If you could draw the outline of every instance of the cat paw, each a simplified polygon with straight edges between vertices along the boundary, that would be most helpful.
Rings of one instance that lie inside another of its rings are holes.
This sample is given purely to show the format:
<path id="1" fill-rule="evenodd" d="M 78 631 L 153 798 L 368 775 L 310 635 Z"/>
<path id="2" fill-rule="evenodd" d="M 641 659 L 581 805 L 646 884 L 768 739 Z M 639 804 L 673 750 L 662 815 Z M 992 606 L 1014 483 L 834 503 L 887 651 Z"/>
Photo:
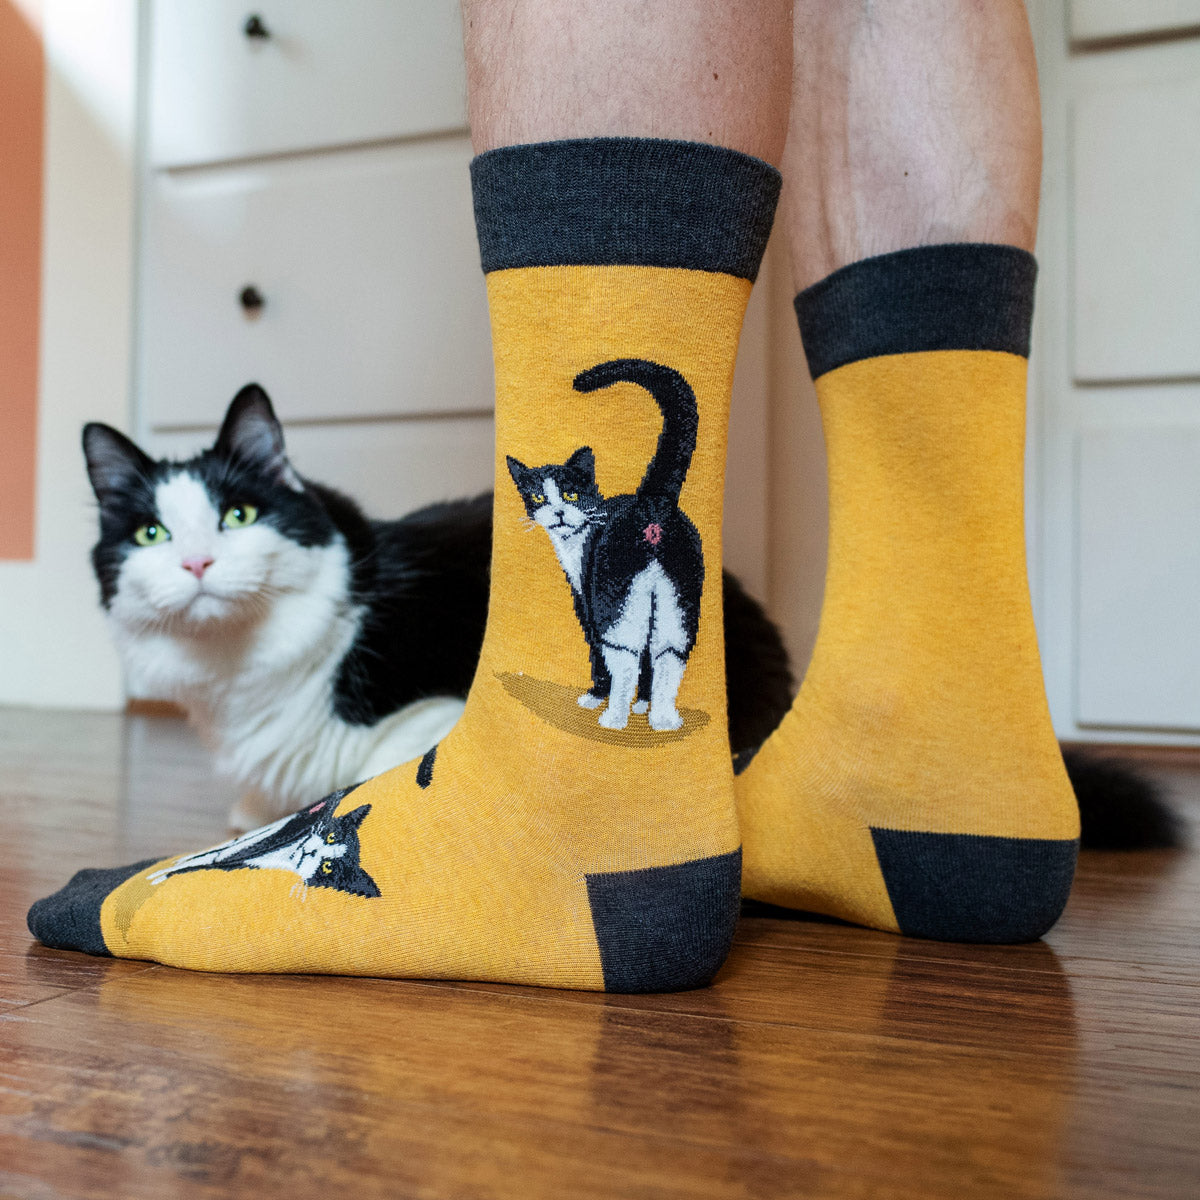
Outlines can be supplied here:
<path id="1" fill-rule="evenodd" d="M 628 710 L 622 706 L 615 707 L 611 704 L 600 716 L 598 720 L 599 726 L 611 730 L 621 730 L 626 728 L 628 721 Z"/>
<path id="2" fill-rule="evenodd" d="M 640 715 L 647 713 L 649 709 L 649 702 L 644 700 L 637 700 L 632 707 L 632 713 Z"/>
<path id="3" fill-rule="evenodd" d="M 665 712 L 651 710 L 648 717 L 648 722 L 651 728 L 657 731 L 674 731 L 682 728 L 684 721 L 676 709 Z"/>
<path id="4" fill-rule="evenodd" d="M 604 703 L 604 699 L 587 692 L 578 697 L 577 702 L 580 707 L 591 710 L 601 707 Z"/>

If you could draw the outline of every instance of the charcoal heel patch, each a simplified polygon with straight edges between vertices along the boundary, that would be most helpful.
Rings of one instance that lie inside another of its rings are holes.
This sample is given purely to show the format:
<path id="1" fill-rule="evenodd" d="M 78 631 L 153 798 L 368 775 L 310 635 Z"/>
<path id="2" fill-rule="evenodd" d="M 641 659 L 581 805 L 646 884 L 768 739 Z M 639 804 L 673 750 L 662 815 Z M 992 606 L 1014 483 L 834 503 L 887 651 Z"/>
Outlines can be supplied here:
<path id="1" fill-rule="evenodd" d="M 621 872 L 587 875 L 587 887 L 601 960 L 606 991 L 627 993 L 670 992 L 708 985 L 728 954 L 740 909 L 741 849 L 731 853 L 674 865 Z"/>
<path id="2" fill-rule="evenodd" d="M 1017 943 L 1037 940 L 1054 924 L 1066 904 L 1074 873 L 1078 841 L 901 831 L 871 828 L 875 849 L 900 930 L 907 935 L 935 940 L 987 943 Z"/>

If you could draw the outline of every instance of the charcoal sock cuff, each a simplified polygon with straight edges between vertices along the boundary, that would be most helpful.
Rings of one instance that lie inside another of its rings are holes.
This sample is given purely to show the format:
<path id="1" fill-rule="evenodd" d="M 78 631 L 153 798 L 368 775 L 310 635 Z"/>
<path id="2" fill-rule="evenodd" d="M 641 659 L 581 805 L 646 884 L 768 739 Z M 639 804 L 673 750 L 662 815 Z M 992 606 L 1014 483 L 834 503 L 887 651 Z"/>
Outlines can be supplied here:
<path id="1" fill-rule="evenodd" d="M 484 272 L 525 267 L 592 265 L 625 265 L 667 267 L 719 272 L 754 281 L 769 235 L 781 185 L 780 172 L 757 158 L 715 145 L 659 139 L 625 138 L 588 138 L 503 147 L 480 155 L 470 165 L 476 218 Z"/>
<path id="2" fill-rule="evenodd" d="M 955 243 L 911 248 L 850 263 L 797 295 L 794 302 L 811 375 L 815 379 L 829 371 L 863 359 L 884 355 L 941 350 L 995 350 L 1028 357 L 1036 271 L 1035 257 L 1019 247 L 981 243 Z"/>

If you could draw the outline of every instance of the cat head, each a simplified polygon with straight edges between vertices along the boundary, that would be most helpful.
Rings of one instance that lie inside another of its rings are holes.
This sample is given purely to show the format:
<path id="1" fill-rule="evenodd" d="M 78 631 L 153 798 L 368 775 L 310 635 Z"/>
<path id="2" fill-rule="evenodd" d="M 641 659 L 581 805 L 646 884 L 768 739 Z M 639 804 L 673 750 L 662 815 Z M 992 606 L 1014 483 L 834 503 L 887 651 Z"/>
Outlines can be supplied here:
<path id="1" fill-rule="evenodd" d="M 360 848 L 358 828 L 371 809 L 371 804 L 363 805 L 339 817 L 331 815 L 336 803 L 326 805 L 325 813 L 314 827 L 309 839 L 312 849 L 305 845 L 306 879 L 309 886 L 321 886 L 370 898 L 378 897 L 381 893 L 371 876 L 361 866 L 359 860 Z"/>
<path id="2" fill-rule="evenodd" d="M 529 468 L 511 456 L 507 456 L 507 465 L 524 502 L 529 518 L 544 528 L 555 542 L 572 539 L 588 526 L 594 513 L 603 505 L 603 498 L 596 484 L 594 454 L 588 446 L 573 453 L 565 463 Z"/>
<path id="3" fill-rule="evenodd" d="M 123 626 L 183 632 L 211 631 L 230 622 L 260 619 L 275 597 L 314 586 L 330 550 L 340 547 L 337 531 L 319 495 L 301 480 L 287 459 L 282 430 L 264 390 L 253 383 L 242 389 L 230 404 L 214 446 L 183 462 L 152 459 L 127 437 L 104 424 L 87 424 L 82 436 L 89 477 L 99 504 L 100 537 L 91 554 L 104 606 Z"/>

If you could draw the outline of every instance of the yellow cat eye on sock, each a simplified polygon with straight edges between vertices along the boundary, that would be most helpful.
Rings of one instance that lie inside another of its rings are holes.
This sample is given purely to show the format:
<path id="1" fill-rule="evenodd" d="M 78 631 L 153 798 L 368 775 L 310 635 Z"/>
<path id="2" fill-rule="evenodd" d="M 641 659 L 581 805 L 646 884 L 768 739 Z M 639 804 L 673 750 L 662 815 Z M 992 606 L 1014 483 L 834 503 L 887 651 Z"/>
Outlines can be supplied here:
<path id="1" fill-rule="evenodd" d="M 796 308 L 822 412 L 829 461 L 830 539 L 825 600 L 814 654 L 793 710 L 736 779 L 745 850 L 745 893 L 756 900 L 823 913 L 874 927 L 937 939 L 1006 943 L 1037 938 L 1053 924 L 1067 899 L 1076 856 L 1079 817 L 1048 713 L 1027 584 L 1023 519 L 1023 459 L 1026 369 L 1035 269 L 1031 255 L 1012 247 L 974 244 L 921 247 L 852 264 L 797 297 Z"/>
<path id="2" fill-rule="evenodd" d="M 48 945 L 209 970 L 333 973 L 488 980 L 619 991 L 672 990 L 706 984 L 727 954 L 738 910 L 741 857 L 725 716 L 720 537 L 728 401 L 743 311 L 765 246 L 779 189 L 779 174 L 765 163 L 720 147 L 657 140 L 593 139 L 499 149 L 479 157 L 471 170 L 492 322 L 497 384 L 494 538 L 488 624 L 480 663 L 461 721 L 426 757 L 327 798 L 286 819 L 207 851 L 80 875 L 29 912 L 30 931 Z"/>

